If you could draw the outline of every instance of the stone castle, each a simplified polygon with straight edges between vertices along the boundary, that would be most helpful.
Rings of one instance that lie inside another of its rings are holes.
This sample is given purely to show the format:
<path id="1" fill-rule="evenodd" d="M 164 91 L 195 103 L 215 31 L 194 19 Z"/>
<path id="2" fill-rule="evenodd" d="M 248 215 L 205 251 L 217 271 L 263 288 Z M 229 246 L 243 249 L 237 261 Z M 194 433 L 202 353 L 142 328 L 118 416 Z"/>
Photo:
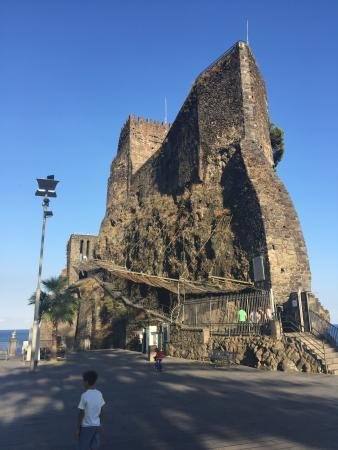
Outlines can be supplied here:
<path id="1" fill-rule="evenodd" d="M 269 132 L 269 118 L 265 85 L 249 46 L 239 41 L 198 76 L 172 125 L 129 116 L 121 131 L 116 156 L 112 163 L 108 183 L 106 211 L 98 236 L 72 235 L 68 243 L 68 276 L 70 284 L 76 283 L 80 276 L 91 276 L 85 267 L 78 264 L 96 261 L 94 274 L 115 285 L 115 289 L 131 299 L 149 298 L 163 306 L 176 303 L 173 290 L 167 295 L 162 287 L 147 283 L 147 279 L 136 279 L 107 269 L 107 261 L 129 273 L 150 275 L 165 279 L 207 283 L 213 277 L 246 283 L 260 289 L 272 292 L 275 304 L 287 304 L 293 292 L 311 292 L 311 278 L 306 247 L 297 214 L 287 191 L 275 171 Z M 258 256 L 263 263 L 264 275 L 260 281 L 255 280 L 252 261 Z M 86 291 L 87 298 L 91 298 L 92 284 Z"/>
<path id="2" fill-rule="evenodd" d="M 250 49 L 246 44 L 239 42 L 200 75 L 196 80 L 174 123 L 170 127 L 165 124 L 130 116 L 121 131 L 117 154 L 112 163 L 108 186 L 106 213 L 97 240 L 90 239 L 97 258 L 113 260 L 117 264 L 137 271 L 176 277 L 185 273 L 186 278 L 206 277 L 210 274 L 222 276 L 229 275 L 242 280 L 253 280 L 251 259 L 259 255 L 264 255 L 266 277 L 264 288 L 272 288 L 277 302 L 284 303 L 291 293 L 299 289 L 310 291 L 310 272 L 305 244 L 297 215 L 287 191 L 274 170 L 269 133 L 269 120 L 264 82 Z M 199 251 L 206 240 L 205 248 Z"/>

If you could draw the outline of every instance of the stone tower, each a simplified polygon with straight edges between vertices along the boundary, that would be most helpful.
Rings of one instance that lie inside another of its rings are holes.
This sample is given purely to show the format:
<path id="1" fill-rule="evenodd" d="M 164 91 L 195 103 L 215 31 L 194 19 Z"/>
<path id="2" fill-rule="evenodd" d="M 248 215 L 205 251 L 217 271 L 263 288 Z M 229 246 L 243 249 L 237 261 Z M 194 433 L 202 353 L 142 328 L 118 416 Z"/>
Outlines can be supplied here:
<path id="1" fill-rule="evenodd" d="M 261 287 L 273 289 L 276 301 L 282 303 L 288 299 L 291 292 L 310 289 L 310 272 L 305 244 L 297 215 L 288 193 L 274 170 L 269 133 L 269 121 L 265 85 L 249 46 L 239 41 L 228 51 L 198 76 L 189 94 L 171 127 L 130 117 L 122 130 L 117 155 L 112 164 L 108 187 L 106 215 L 102 223 L 96 246 L 96 253 L 99 257 L 141 272 L 195 279 L 207 278 L 210 274 L 231 277 L 248 281 L 253 280 L 252 258 L 263 255 L 266 278 Z"/>
<path id="2" fill-rule="evenodd" d="M 137 119 L 130 115 L 121 131 L 116 158 L 112 161 L 110 178 L 108 182 L 107 203 L 107 211 L 119 204 L 127 198 L 130 188 L 132 177 L 142 166 L 160 147 L 168 131 L 168 127 L 165 123 L 156 122 L 138 117 Z"/>
<path id="3" fill-rule="evenodd" d="M 82 262 L 89 261 L 93 259 L 95 255 L 94 247 L 98 236 L 86 234 L 72 234 L 69 239 L 67 245 L 67 273 L 68 283 L 71 284 L 78 280 L 78 275 L 73 266 Z"/>

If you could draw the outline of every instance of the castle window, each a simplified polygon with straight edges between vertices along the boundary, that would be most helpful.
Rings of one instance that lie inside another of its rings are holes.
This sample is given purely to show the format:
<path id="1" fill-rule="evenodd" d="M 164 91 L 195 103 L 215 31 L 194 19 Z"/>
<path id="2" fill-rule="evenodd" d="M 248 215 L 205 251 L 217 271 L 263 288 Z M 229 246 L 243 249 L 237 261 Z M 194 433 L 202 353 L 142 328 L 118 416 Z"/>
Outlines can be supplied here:
<path id="1" fill-rule="evenodd" d="M 89 258 L 90 246 L 90 242 L 88 239 L 87 242 L 86 255 L 87 259 Z"/>
<path id="2" fill-rule="evenodd" d="M 82 239 L 80 242 L 80 261 L 82 261 L 83 257 L 83 246 L 84 242 Z"/>

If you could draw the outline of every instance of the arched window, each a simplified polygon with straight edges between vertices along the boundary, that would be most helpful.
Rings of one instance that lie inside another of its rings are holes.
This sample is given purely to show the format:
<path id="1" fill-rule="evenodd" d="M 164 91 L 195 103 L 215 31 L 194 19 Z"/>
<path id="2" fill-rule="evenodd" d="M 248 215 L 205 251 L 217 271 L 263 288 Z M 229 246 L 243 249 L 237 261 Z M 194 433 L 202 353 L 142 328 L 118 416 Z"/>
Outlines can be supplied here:
<path id="1" fill-rule="evenodd" d="M 80 242 L 80 258 L 79 258 L 81 262 L 83 259 L 83 246 L 84 242 L 82 239 Z"/>
<path id="2" fill-rule="evenodd" d="M 89 258 L 90 246 L 90 242 L 88 239 L 87 242 L 86 255 L 87 259 Z"/>

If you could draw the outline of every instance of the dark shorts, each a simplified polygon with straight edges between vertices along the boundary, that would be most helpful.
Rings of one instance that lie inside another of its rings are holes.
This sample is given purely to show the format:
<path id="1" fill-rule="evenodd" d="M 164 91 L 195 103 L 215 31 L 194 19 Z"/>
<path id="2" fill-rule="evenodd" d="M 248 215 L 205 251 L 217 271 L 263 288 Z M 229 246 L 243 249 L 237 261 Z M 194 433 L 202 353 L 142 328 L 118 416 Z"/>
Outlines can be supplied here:
<path id="1" fill-rule="evenodd" d="M 100 427 L 81 427 L 79 439 L 79 443 L 78 448 L 80 450 L 98 450 L 100 445 Z"/>

